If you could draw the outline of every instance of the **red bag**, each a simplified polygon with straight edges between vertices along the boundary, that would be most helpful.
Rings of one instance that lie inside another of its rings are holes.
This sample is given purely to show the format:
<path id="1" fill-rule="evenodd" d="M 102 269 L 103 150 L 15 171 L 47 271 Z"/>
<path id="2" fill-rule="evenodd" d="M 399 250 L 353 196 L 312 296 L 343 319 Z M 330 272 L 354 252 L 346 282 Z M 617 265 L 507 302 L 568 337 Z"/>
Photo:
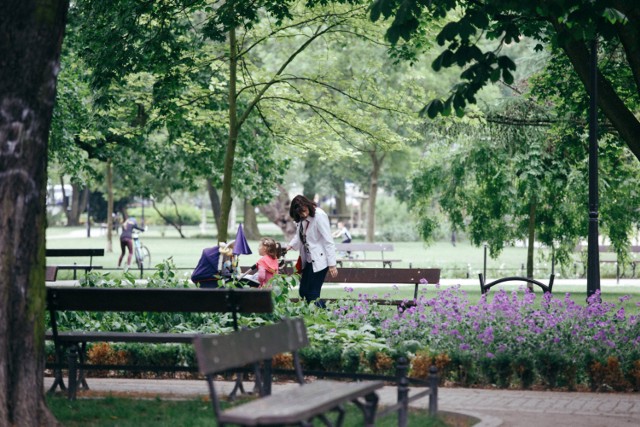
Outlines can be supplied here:
<path id="1" fill-rule="evenodd" d="M 298 256 L 295 266 L 295 271 L 297 274 L 301 274 L 302 270 L 302 263 L 301 256 Z"/>

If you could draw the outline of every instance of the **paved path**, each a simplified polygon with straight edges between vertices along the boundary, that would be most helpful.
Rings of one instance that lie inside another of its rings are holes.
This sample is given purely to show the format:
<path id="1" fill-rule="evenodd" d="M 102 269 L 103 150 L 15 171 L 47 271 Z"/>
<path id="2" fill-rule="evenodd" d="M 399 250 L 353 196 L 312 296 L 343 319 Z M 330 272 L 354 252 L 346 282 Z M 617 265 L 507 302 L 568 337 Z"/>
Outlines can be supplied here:
<path id="1" fill-rule="evenodd" d="M 452 388 L 439 388 L 439 410 L 468 414 L 481 420 L 477 427 L 511 426 L 516 427 L 552 426 L 557 427 L 599 427 L 640 426 L 640 394 L 593 393 L 495 390 Z M 186 398 L 209 396 L 205 380 L 157 380 L 89 378 L 89 385 L 94 393 L 113 393 L 147 397 Z M 382 405 L 393 403 L 397 396 L 395 387 L 387 386 L 380 393 Z M 215 383 L 221 393 L 228 393 L 234 384 L 227 382 Z M 427 407 L 428 399 L 424 398 L 414 403 L 416 407 Z M 290 387 L 294 384 L 275 384 L 274 393 L 279 388 Z M 46 377 L 44 387 L 49 387 L 53 378 Z M 247 383 L 246 389 L 250 390 L 253 384 Z"/>

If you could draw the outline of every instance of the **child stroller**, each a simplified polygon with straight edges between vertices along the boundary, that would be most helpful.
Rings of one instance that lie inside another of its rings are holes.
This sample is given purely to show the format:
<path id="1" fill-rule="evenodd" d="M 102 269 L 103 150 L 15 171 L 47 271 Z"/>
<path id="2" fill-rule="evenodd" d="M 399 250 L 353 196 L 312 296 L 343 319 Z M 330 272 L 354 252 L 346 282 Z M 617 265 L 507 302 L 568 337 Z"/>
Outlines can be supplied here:
<path id="1" fill-rule="evenodd" d="M 200 259 L 192 274 L 191 279 L 195 284 L 202 288 L 218 288 L 221 280 L 223 284 L 234 281 L 235 269 L 233 255 L 225 255 L 226 249 L 233 245 L 233 241 L 222 248 L 222 255 L 219 246 L 204 249 Z M 247 278 L 242 277 L 235 280 L 237 286 L 242 287 L 246 285 L 253 287 L 259 286 L 259 283 Z"/>

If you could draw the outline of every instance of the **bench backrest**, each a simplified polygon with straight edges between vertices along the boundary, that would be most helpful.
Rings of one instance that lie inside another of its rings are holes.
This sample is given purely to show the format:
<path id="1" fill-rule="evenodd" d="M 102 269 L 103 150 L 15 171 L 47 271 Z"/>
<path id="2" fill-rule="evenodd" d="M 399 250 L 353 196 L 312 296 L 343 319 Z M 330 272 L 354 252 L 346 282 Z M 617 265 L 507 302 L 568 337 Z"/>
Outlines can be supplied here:
<path id="1" fill-rule="evenodd" d="M 402 268 L 339 268 L 337 278 L 332 278 L 328 274 L 324 282 L 331 283 L 342 283 L 346 284 L 353 283 L 368 283 L 377 284 L 381 283 L 390 284 L 420 284 L 423 279 L 432 284 L 439 283 L 440 279 L 440 269 Z"/>
<path id="2" fill-rule="evenodd" d="M 273 311 L 273 306 L 270 289 L 181 289 L 133 288 L 87 288 L 77 287 L 47 286 L 47 308 L 52 311 L 72 310 L 79 311 L 135 311 L 158 312 L 224 312 L 247 313 L 269 313 Z"/>
<path id="3" fill-rule="evenodd" d="M 336 250 L 341 251 L 372 251 L 389 252 L 394 250 L 393 244 L 387 243 L 335 243 Z"/>
<path id="4" fill-rule="evenodd" d="M 226 370 L 242 366 L 271 358 L 277 354 L 288 352 L 295 352 L 308 345 L 308 338 L 303 320 L 298 318 L 284 320 L 279 323 L 248 330 L 242 330 L 226 335 L 199 335 L 194 340 L 194 345 L 198 361 L 200 372 L 206 375 L 211 375 Z"/>
<path id="5" fill-rule="evenodd" d="M 86 256 L 90 257 L 97 256 L 104 256 L 104 249 L 93 249 L 87 248 L 89 249 L 46 249 L 46 257 L 79 257 Z"/>

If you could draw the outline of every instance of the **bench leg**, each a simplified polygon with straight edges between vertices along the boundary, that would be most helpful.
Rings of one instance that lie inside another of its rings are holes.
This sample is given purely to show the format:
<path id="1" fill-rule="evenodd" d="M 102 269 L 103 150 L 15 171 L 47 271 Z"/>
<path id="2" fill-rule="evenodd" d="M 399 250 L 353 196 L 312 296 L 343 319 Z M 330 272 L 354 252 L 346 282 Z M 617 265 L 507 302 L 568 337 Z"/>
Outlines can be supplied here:
<path id="1" fill-rule="evenodd" d="M 407 377 L 408 369 L 408 361 L 403 357 L 399 359 L 396 369 L 398 381 L 397 391 L 398 411 L 398 427 L 406 427 L 408 422 L 409 386 L 409 382 Z"/>
<path id="2" fill-rule="evenodd" d="M 365 398 L 365 403 L 363 408 L 364 422 L 364 427 L 373 427 L 375 424 L 375 420 L 378 402 L 379 398 L 375 392 L 368 394 Z"/>
<path id="3" fill-rule="evenodd" d="M 242 372 L 240 372 L 236 374 L 236 379 L 234 387 L 230 393 L 229 392 L 228 400 L 230 401 L 234 401 L 238 392 L 238 391 L 242 394 L 246 394 L 246 391 L 244 389 L 243 382 L 243 378 L 244 376 Z"/>
<path id="4" fill-rule="evenodd" d="M 78 353 L 80 364 L 78 371 L 78 376 L 79 388 L 83 390 L 88 390 L 90 389 L 86 380 L 85 371 L 83 367 L 85 363 L 86 359 L 86 342 L 80 343 L 79 355 Z"/>
<path id="5" fill-rule="evenodd" d="M 68 385 L 69 383 L 68 392 L 68 400 L 75 400 L 76 396 L 78 375 L 78 367 L 77 369 L 78 361 L 78 350 L 76 345 L 72 345 L 69 350 L 68 354 L 69 374 Z"/>
<path id="6" fill-rule="evenodd" d="M 62 391 L 66 391 L 67 389 L 64 383 L 62 372 L 62 368 L 57 366 L 54 370 L 54 381 L 47 393 L 52 394 L 56 389 L 59 386 Z M 63 356 L 65 352 L 65 348 L 61 345 L 55 345 L 56 349 L 55 351 L 56 355 L 56 364 L 58 365 L 62 364 Z"/>

